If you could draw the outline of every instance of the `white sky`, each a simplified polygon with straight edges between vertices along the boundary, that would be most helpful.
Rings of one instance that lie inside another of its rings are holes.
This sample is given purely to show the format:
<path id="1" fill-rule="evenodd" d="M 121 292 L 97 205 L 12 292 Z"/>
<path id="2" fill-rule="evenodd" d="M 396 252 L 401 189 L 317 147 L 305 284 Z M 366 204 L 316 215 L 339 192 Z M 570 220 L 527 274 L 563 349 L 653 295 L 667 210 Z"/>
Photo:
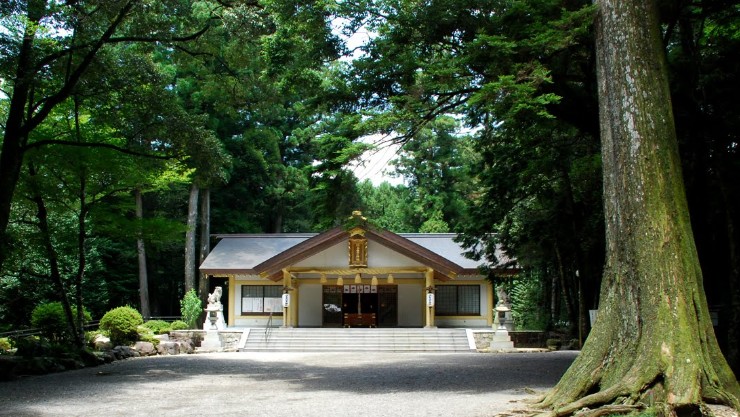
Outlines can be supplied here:
<path id="1" fill-rule="evenodd" d="M 402 178 L 389 176 L 394 169 L 390 164 L 391 160 L 397 157 L 397 153 L 399 149 L 399 145 L 393 144 L 381 144 L 377 149 L 366 151 L 361 158 L 361 162 L 350 164 L 349 169 L 352 170 L 360 182 L 368 179 L 376 186 L 385 181 L 393 185 L 399 185 L 403 183 Z M 383 136 L 379 135 L 375 135 L 363 138 L 363 142 L 375 144 L 382 142 Z"/>
<path id="2" fill-rule="evenodd" d="M 392 159 L 396 158 L 400 146 L 393 144 L 387 144 L 382 142 L 387 138 L 381 135 L 373 135 L 360 139 L 364 142 L 376 145 L 377 149 L 366 151 L 362 156 L 359 162 L 350 164 L 348 167 L 361 182 L 368 179 L 376 186 L 386 181 L 393 185 L 399 185 L 403 183 L 402 179 L 398 177 L 393 177 L 389 174 L 393 171 L 393 167 L 389 164 Z M 344 19 L 336 18 L 332 24 L 334 33 L 340 37 L 353 52 L 351 56 L 340 58 L 343 60 L 351 60 L 361 56 L 363 52 L 357 48 L 365 44 L 376 35 L 362 27 L 351 36 L 347 37 L 342 34 L 342 26 L 347 23 Z"/>

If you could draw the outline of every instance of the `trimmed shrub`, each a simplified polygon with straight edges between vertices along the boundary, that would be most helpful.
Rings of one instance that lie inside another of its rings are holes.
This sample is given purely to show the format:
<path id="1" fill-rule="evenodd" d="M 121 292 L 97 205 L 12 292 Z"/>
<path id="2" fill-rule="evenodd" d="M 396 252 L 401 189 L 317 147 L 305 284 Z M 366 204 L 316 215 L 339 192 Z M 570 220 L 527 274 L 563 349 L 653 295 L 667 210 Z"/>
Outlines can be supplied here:
<path id="1" fill-rule="evenodd" d="M 73 335 L 69 334 L 68 322 L 61 302 L 50 302 L 37 305 L 32 312 L 31 317 L 31 326 L 39 329 L 44 337 L 56 341 L 69 340 L 73 339 Z M 91 314 L 87 310 L 83 308 L 83 323 L 91 321 Z M 77 319 L 77 309 L 73 305 L 72 310 L 73 318 Z"/>
<path id="2" fill-rule="evenodd" d="M 187 330 L 188 328 L 188 324 L 181 320 L 176 320 L 178 321 L 175 321 L 170 324 L 171 328 L 171 330 Z"/>
<path id="3" fill-rule="evenodd" d="M 185 295 L 181 302 L 181 313 L 183 321 L 188 324 L 188 328 L 196 328 L 198 319 L 202 311 L 202 304 L 195 290 L 191 288 Z"/>
<path id="4" fill-rule="evenodd" d="M 0 353 L 6 352 L 11 350 L 12 348 L 10 341 L 8 338 L 0 338 Z"/>
<path id="5" fill-rule="evenodd" d="M 159 344 L 160 340 L 156 338 L 152 330 L 147 327 L 143 326 L 138 326 L 138 335 L 137 340 L 140 341 L 148 342 L 152 343 L 155 347 Z"/>
<path id="6" fill-rule="evenodd" d="M 149 320 L 142 325 L 155 334 L 168 334 L 171 330 L 171 325 L 165 321 L 161 320 Z"/>
<path id="7" fill-rule="evenodd" d="M 138 336 L 137 327 L 143 324 L 143 319 L 140 313 L 136 310 L 128 306 L 124 306 L 113 309 L 106 313 L 100 321 L 100 328 L 108 332 L 114 345 L 123 345 L 136 341 Z"/>

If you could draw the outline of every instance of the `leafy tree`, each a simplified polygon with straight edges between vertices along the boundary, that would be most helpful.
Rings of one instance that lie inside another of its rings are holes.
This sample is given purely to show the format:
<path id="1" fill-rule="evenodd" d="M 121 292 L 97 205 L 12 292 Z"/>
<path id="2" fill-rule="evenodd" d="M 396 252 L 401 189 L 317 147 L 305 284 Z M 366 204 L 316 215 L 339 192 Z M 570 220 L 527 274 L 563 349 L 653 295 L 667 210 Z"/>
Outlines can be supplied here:
<path id="1" fill-rule="evenodd" d="M 25 153 L 30 149 L 44 146 L 48 141 L 33 141 L 30 135 L 52 112 L 56 107 L 70 98 L 79 84 L 85 80 L 98 58 L 110 45 L 143 42 L 177 43 L 193 39 L 208 28 L 207 22 L 191 19 L 188 7 L 176 7 L 176 2 L 158 2 L 154 4 L 133 0 L 112 2 L 95 0 L 63 3 L 29 0 L 9 2 L 3 6 L 3 25 L 6 29 L 0 33 L 0 43 L 4 51 L 0 66 L 1 79 L 9 81 L 6 87 L 7 106 L 4 115 L 2 148 L 0 152 L 0 243 L 3 247 L 0 253 L 0 268 L 8 251 L 10 241 L 7 232 L 14 192 L 21 173 Z M 202 28 L 189 34 L 181 30 L 185 27 Z M 125 146 L 109 144 L 105 146 L 124 149 Z"/>
<path id="2" fill-rule="evenodd" d="M 390 163 L 395 167 L 395 174 L 402 177 L 409 192 L 407 206 L 409 211 L 408 215 L 415 229 L 421 232 L 449 232 L 468 222 L 465 216 L 465 202 L 475 188 L 476 184 L 471 171 L 477 159 L 477 155 L 473 150 L 472 138 L 465 136 L 457 136 L 458 124 L 452 117 L 440 117 L 422 129 L 401 148 L 398 158 Z"/>
<path id="3" fill-rule="evenodd" d="M 180 302 L 180 310 L 182 318 L 188 325 L 192 329 L 197 327 L 197 321 L 202 312 L 202 302 L 193 288 L 185 293 L 185 295 Z"/>
<path id="4" fill-rule="evenodd" d="M 401 185 L 394 186 L 386 181 L 377 186 L 373 186 L 369 179 L 358 184 L 358 191 L 361 201 L 360 209 L 366 217 L 379 227 L 398 233 L 409 232 L 413 232 L 414 229 L 410 222 L 407 207 L 407 201 L 409 201 L 408 190 L 405 186 Z"/>
<path id="5" fill-rule="evenodd" d="M 396 138 L 422 155 L 430 148 L 424 138 L 433 130 L 444 141 L 444 115 L 459 117 L 472 129 L 472 152 L 459 156 L 471 165 L 474 179 L 455 183 L 466 201 L 471 202 L 469 214 L 460 215 L 460 198 L 443 198 L 415 204 L 431 215 L 443 207 L 443 220 L 466 234 L 463 238 L 473 254 L 496 262 L 497 246 L 501 245 L 524 266 L 550 272 L 532 275 L 544 278 L 558 270 L 560 287 L 564 287 L 572 323 L 585 323 L 586 301 L 593 304 L 603 259 L 600 226 L 599 182 L 590 180 L 599 168 L 592 50 L 589 46 L 591 13 L 586 2 L 544 1 L 530 2 L 507 2 L 437 1 L 423 4 L 413 1 L 372 3 L 347 12 L 355 28 L 361 24 L 377 33 L 351 68 L 344 71 L 368 116 L 364 125 L 382 132 L 398 132 Z M 425 188 L 441 195 L 452 188 L 449 183 L 431 184 Z M 417 158 L 420 167 L 426 158 Z"/>

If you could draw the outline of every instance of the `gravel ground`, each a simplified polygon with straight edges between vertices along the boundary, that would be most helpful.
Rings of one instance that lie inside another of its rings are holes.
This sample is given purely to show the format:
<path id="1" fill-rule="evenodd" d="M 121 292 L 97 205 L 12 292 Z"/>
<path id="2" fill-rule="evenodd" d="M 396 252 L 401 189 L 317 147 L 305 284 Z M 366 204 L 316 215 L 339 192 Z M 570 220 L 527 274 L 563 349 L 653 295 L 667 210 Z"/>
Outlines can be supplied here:
<path id="1" fill-rule="evenodd" d="M 27 416 L 202 416 L 225 415 L 287 417 L 367 416 L 435 416 L 456 417 L 493 416 L 519 406 L 516 402 L 553 386 L 571 363 L 578 352 L 562 351 L 543 353 L 495 354 L 350 353 L 223 353 L 137 358 L 97 367 L 0 383 L 0 415 Z"/>

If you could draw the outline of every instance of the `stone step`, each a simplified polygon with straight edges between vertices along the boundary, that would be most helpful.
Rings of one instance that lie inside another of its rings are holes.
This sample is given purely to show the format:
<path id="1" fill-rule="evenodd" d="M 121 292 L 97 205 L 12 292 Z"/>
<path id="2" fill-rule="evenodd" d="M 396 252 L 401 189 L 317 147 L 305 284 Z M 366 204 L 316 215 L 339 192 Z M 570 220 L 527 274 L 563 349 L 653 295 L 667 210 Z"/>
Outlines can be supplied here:
<path id="1" fill-rule="evenodd" d="M 390 351 L 459 352 L 471 352 L 466 331 L 462 329 L 346 329 L 336 328 L 328 329 L 324 328 L 320 329 L 292 329 L 274 328 L 265 333 L 265 329 L 251 329 L 241 351 L 292 351 L 296 352 L 327 351 L 337 352 L 346 351 Z"/>

